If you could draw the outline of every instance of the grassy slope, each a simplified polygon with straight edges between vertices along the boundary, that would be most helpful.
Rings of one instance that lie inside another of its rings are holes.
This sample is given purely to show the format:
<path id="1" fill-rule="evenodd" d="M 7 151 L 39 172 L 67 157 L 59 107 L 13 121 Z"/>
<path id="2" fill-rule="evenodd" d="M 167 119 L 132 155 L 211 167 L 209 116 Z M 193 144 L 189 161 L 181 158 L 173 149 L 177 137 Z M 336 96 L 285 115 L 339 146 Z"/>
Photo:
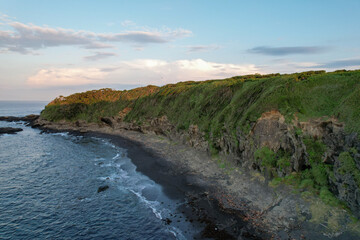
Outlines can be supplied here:
<path id="1" fill-rule="evenodd" d="M 220 136 L 225 129 L 234 135 L 239 130 L 248 133 L 251 125 L 266 111 L 277 109 L 290 121 L 296 113 L 300 120 L 307 120 L 313 118 L 334 116 L 345 123 L 346 131 L 360 133 L 360 70 L 354 71 L 340 71 L 331 73 L 319 72 L 310 72 L 290 74 L 254 75 L 235 77 L 229 79 L 198 82 L 184 82 L 176 84 L 171 84 L 161 87 L 150 86 L 127 91 L 113 91 L 108 89 L 75 94 L 65 98 L 55 100 L 49 104 L 41 114 L 44 118 L 54 121 L 64 119 L 72 121 L 83 120 L 96 122 L 103 116 L 115 116 L 126 107 L 132 109 L 126 116 L 125 121 L 135 121 L 141 124 L 144 120 L 165 115 L 179 129 L 186 129 L 192 124 L 198 125 L 201 131 L 205 132 L 210 145 Z M 280 182 L 287 182 L 299 188 L 304 188 L 319 195 L 324 202 L 333 205 L 339 205 L 338 201 L 329 190 L 329 184 L 328 179 L 333 175 L 332 167 L 322 163 L 321 157 L 325 147 L 321 142 L 310 139 L 304 139 L 310 158 L 311 169 L 282 178 L 274 178 L 272 184 L 276 185 Z M 278 158 L 274 155 L 271 164 L 280 167 L 286 167 L 287 161 L 282 162 L 278 159 L 287 160 L 286 156 Z M 360 172 L 355 172 L 356 180 L 360 182 Z M 348 161 L 350 166 L 353 161 Z"/>
<path id="2" fill-rule="evenodd" d="M 255 121 L 263 112 L 273 109 L 277 109 L 289 119 L 296 113 L 299 118 L 303 120 L 325 116 L 334 116 L 345 122 L 347 131 L 360 133 L 360 74 L 360 70 L 354 71 L 329 73 L 319 72 L 298 73 L 287 75 L 252 75 L 219 80 L 196 82 L 184 82 L 176 84 L 171 84 L 158 88 L 153 86 L 127 91 L 109 91 L 112 100 L 105 97 L 99 98 L 95 91 L 72 95 L 61 101 L 54 101 L 48 105 L 42 113 L 43 118 L 55 121 L 60 119 L 75 120 L 81 119 L 89 121 L 99 121 L 99 116 L 115 116 L 125 107 L 133 108 L 124 120 L 141 122 L 146 119 L 165 115 L 180 129 L 187 129 L 190 124 L 197 124 L 202 131 L 206 132 L 209 137 L 218 137 L 224 127 L 231 131 L 235 131 L 237 127 L 244 131 L 248 131 L 251 123 Z"/>

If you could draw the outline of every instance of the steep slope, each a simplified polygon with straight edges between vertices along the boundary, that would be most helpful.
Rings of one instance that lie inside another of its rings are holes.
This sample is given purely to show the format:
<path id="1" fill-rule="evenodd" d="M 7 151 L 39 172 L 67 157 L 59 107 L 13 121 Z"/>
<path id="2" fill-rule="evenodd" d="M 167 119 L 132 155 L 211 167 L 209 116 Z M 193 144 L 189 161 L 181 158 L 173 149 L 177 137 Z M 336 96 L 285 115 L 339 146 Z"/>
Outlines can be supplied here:
<path id="1" fill-rule="evenodd" d="M 272 180 L 271 184 L 275 186 L 282 182 L 289 183 L 302 191 L 304 196 L 308 194 L 317 194 L 327 204 L 351 209 L 356 216 L 360 218 L 360 144 L 359 140 L 360 128 L 360 70 L 355 71 L 338 71 L 331 73 L 318 71 L 290 74 L 252 75 L 200 82 L 186 82 L 166 85 L 162 87 L 149 86 L 128 91 L 120 91 L 102 90 L 73 95 L 56 99 L 47 106 L 41 114 L 42 118 L 52 121 L 66 120 L 76 122 L 102 122 L 114 128 L 122 128 L 165 135 L 170 138 L 176 138 L 198 149 L 214 155 L 220 154 L 226 156 L 244 167 L 258 170 Z"/>

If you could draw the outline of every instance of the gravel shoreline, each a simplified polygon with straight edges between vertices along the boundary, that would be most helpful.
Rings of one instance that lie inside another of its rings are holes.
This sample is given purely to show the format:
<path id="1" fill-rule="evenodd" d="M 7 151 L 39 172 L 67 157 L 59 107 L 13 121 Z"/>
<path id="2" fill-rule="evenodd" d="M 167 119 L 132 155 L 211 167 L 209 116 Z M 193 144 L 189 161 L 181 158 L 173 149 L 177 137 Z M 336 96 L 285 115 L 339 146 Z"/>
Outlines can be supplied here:
<path id="1" fill-rule="evenodd" d="M 41 129 L 55 131 L 68 131 L 91 136 L 96 136 L 109 139 L 115 144 L 129 149 L 129 155 L 139 171 L 143 173 L 164 187 L 166 193 L 174 196 L 176 191 L 186 197 L 194 209 L 192 214 L 189 218 L 197 220 L 205 228 L 199 238 L 222 239 L 267 239 L 287 239 L 291 237 L 299 238 L 306 233 L 296 230 L 300 228 L 296 219 L 298 214 L 290 205 L 295 204 L 302 208 L 307 209 L 299 204 L 307 204 L 288 194 L 288 192 L 269 188 L 263 178 L 259 175 L 247 172 L 237 168 L 223 167 L 219 166 L 220 159 L 214 159 L 205 153 L 175 141 L 172 141 L 161 135 L 151 134 L 145 134 L 140 132 L 120 129 L 114 129 L 104 124 L 89 123 L 85 125 L 78 126 L 74 123 L 62 122 L 55 123 L 51 122 L 42 122 Z M 150 157 L 144 160 L 138 157 L 140 149 Z M 279 233 L 284 236 L 279 237 Z"/>

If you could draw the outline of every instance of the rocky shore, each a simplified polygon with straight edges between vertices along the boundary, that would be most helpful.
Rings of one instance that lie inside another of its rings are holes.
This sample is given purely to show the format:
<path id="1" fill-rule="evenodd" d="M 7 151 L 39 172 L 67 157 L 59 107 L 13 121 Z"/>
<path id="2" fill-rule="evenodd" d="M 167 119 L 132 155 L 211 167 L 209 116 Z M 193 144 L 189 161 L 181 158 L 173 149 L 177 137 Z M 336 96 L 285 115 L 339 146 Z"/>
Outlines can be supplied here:
<path id="1" fill-rule="evenodd" d="M 216 157 L 210 157 L 208 153 L 208 146 L 202 134 L 197 130 L 196 126 L 191 126 L 188 131 L 178 133 L 165 117 L 152 120 L 141 126 L 131 123 L 124 123 L 121 118 L 102 118 L 102 123 L 72 122 L 63 121 L 55 122 L 50 122 L 34 115 L 23 118 L 0 117 L 0 120 L 11 121 L 26 121 L 31 126 L 47 131 L 68 131 L 91 136 L 96 136 L 108 138 L 118 145 L 130 144 L 130 157 L 140 148 L 158 157 L 149 162 L 139 160 L 135 162 L 139 170 L 163 186 L 171 193 L 171 189 L 181 189 L 188 200 L 188 208 L 183 210 L 189 216 L 189 220 L 204 224 L 204 231 L 199 238 L 230 239 L 325 239 L 333 238 L 340 239 L 350 239 L 354 237 L 349 216 L 345 211 L 327 206 L 318 199 L 310 196 L 305 199 L 297 192 L 285 185 L 276 188 L 269 186 L 268 180 L 257 170 L 251 170 L 251 147 L 245 144 L 250 139 L 242 139 L 242 154 L 249 157 L 249 161 L 244 163 L 241 167 L 237 163 L 240 153 L 232 146 L 228 146 L 225 138 L 218 143 L 222 153 Z M 300 168 L 306 163 L 306 154 L 300 141 L 288 131 L 288 127 L 277 111 L 263 115 L 252 128 L 251 134 L 258 136 L 254 144 L 258 145 L 271 144 L 272 147 L 285 148 L 292 146 L 295 168 Z M 336 122 L 329 122 L 325 124 L 317 122 L 312 124 L 298 123 L 302 130 L 326 136 L 326 130 L 331 128 L 331 133 L 341 132 L 341 127 Z M 329 160 L 334 155 L 328 154 Z"/>
<path id="2" fill-rule="evenodd" d="M 16 134 L 18 132 L 22 131 L 22 128 L 18 128 L 6 127 L 1 127 L 0 130 L 0 134 Z"/>

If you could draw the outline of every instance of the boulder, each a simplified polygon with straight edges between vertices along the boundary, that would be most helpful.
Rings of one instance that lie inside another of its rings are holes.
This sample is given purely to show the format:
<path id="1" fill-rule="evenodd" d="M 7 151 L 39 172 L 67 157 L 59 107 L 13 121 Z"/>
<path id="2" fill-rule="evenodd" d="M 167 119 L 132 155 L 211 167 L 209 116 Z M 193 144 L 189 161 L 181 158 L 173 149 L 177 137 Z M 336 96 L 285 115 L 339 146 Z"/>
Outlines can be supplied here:
<path id="1" fill-rule="evenodd" d="M 107 185 L 103 185 L 105 186 L 100 186 L 97 191 L 97 193 L 103 192 L 104 191 L 108 189 L 110 187 Z"/>
<path id="2" fill-rule="evenodd" d="M 0 129 L 0 134 L 17 134 L 15 133 L 19 132 L 24 130 L 21 128 L 4 127 L 3 127 L 1 128 Z"/>

